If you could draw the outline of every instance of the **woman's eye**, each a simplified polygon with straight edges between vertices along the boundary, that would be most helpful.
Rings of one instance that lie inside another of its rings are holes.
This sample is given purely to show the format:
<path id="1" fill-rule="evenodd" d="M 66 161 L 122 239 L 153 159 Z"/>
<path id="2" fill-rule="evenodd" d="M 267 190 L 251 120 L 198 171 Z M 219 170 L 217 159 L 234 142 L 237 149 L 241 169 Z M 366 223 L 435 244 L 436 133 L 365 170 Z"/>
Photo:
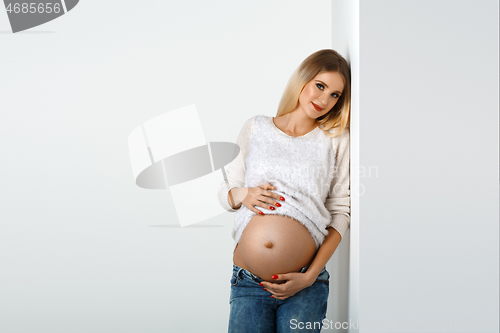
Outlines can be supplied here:
<path id="1" fill-rule="evenodd" d="M 316 86 L 321 90 L 325 89 L 323 88 L 325 87 L 321 84 L 317 83 Z"/>
<path id="2" fill-rule="evenodd" d="M 336 93 L 334 93 L 330 96 L 334 96 L 332 97 L 336 98 L 340 97 L 340 95 Z"/>

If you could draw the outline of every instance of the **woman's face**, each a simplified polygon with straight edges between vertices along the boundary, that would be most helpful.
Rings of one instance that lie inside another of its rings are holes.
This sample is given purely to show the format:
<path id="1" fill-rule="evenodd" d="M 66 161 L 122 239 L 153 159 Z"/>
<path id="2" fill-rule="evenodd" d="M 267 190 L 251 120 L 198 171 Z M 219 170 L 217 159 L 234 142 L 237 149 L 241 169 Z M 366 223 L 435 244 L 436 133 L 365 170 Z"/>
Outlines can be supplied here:
<path id="1" fill-rule="evenodd" d="M 344 87 L 342 76 L 337 72 L 321 72 L 305 85 L 299 97 L 299 107 L 310 117 L 315 119 L 327 113 L 332 109 L 339 99 L 343 91 Z"/>

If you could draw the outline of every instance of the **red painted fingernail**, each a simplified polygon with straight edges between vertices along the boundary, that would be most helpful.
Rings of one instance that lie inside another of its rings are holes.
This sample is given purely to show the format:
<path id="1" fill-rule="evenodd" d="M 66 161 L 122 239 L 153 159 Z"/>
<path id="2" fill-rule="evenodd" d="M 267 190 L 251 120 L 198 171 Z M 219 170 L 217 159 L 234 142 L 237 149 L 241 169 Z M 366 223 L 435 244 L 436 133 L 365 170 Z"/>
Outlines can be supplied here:
<path id="1" fill-rule="evenodd" d="M 286 199 L 284 197 L 280 197 L 280 200 L 284 201 Z"/>
<path id="2" fill-rule="evenodd" d="M 267 291 L 266 287 L 265 289 L 264 287 L 263 290 Z"/>
<path id="3" fill-rule="evenodd" d="M 278 279 L 278 276 L 277 275 L 273 275 L 272 278 L 273 279 Z"/>
<path id="4" fill-rule="evenodd" d="M 270 297 L 274 298 L 274 296 L 272 294 Z"/>
<path id="5" fill-rule="evenodd" d="M 281 204 L 279 203 L 274 204 L 278 207 L 281 207 Z"/>
<path id="6" fill-rule="evenodd" d="M 261 211 L 259 211 L 260 216 L 261 215 L 263 215 L 265 214 Z"/>
<path id="7" fill-rule="evenodd" d="M 275 207 L 271 206 L 270 207 L 269 209 L 271 210 L 275 210 Z"/>
<path id="8" fill-rule="evenodd" d="M 258 284 L 261 286 L 263 286 L 263 284 L 261 283 Z"/>

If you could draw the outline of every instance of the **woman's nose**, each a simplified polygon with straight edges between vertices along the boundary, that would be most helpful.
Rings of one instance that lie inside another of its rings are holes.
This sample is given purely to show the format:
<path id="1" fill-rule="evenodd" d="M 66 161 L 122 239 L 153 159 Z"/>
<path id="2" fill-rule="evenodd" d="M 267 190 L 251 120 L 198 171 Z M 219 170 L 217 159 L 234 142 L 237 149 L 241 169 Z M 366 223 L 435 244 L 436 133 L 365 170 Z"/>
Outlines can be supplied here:
<path id="1" fill-rule="evenodd" d="M 328 102 L 328 95 L 324 94 L 321 94 L 319 98 L 318 99 L 319 101 L 322 105 L 322 107 L 326 107 L 326 106 Z"/>

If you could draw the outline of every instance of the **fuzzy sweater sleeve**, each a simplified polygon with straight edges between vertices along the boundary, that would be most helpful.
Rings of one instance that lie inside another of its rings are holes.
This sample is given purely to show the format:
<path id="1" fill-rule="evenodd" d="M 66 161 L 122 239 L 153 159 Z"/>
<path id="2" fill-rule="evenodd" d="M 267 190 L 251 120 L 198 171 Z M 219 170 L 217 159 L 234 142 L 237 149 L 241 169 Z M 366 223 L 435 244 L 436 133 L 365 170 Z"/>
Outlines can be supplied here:
<path id="1" fill-rule="evenodd" d="M 325 203 L 325 207 L 329 210 L 332 216 L 331 222 L 329 226 L 337 230 L 343 238 L 344 235 L 350 226 L 350 151 L 350 133 L 349 128 L 345 128 L 338 139 L 339 141 L 336 156 L 336 161 L 334 171 L 334 175 L 328 196 Z"/>
<path id="2" fill-rule="evenodd" d="M 252 117 L 245 122 L 241 130 L 236 143 L 240 149 L 239 153 L 236 158 L 225 167 L 224 166 L 225 174 L 225 178 L 221 183 L 218 190 L 218 196 L 219 202 L 223 208 L 229 212 L 234 212 L 238 209 L 233 209 L 228 202 L 228 193 L 232 188 L 245 186 L 245 177 L 246 169 L 245 160 L 248 154 L 249 145 L 253 132 L 254 125 L 256 117 Z"/>

